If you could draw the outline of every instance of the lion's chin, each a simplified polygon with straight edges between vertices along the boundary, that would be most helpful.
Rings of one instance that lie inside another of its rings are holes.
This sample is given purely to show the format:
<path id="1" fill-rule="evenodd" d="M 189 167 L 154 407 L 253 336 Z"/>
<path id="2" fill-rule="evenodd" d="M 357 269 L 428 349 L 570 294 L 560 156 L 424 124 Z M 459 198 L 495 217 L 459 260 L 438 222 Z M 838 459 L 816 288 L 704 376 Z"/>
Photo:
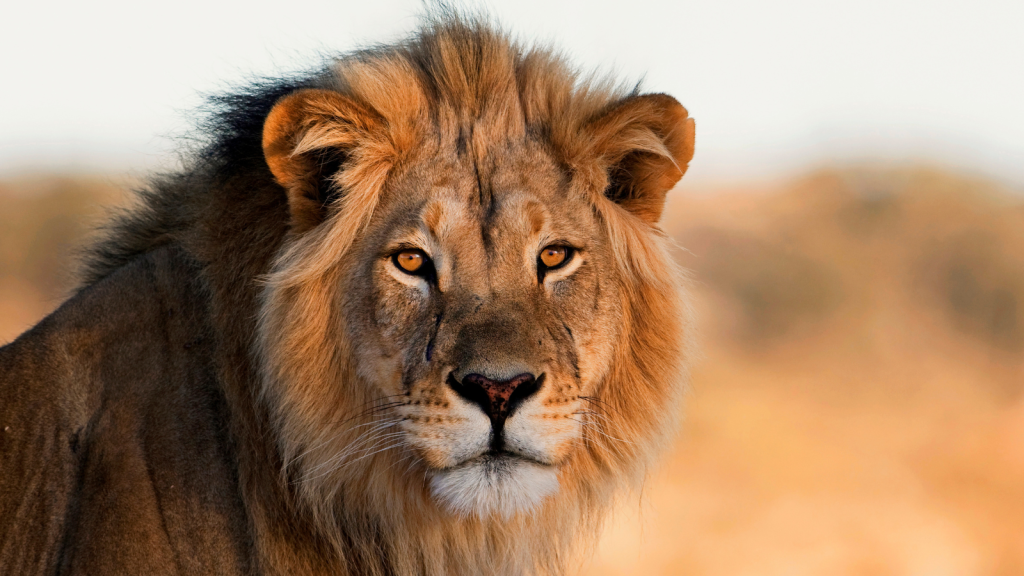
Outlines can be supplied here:
<path id="1" fill-rule="evenodd" d="M 495 515 L 508 519 L 518 513 L 530 513 L 545 499 L 559 490 L 559 481 L 555 468 L 512 456 L 485 455 L 465 462 L 455 467 L 435 472 L 431 480 L 432 495 L 453 513 L 463 516 L 475 515 L 483 519 Z"/>

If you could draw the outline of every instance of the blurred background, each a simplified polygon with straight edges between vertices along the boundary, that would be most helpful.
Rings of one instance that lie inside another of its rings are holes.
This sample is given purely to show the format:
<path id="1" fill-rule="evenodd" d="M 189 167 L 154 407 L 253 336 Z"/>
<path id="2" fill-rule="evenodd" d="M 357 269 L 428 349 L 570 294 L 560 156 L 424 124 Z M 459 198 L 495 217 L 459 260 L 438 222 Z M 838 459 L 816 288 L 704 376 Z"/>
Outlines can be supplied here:
<path id="1" fill-rule="evenodd" d="M 477 3 L 526 41 L 553 42 L 584 69 L 597 68 L 677 97 L 698 121 L 698 144 L 691 170 L 671 196 L 663 227 L 678 241 L 677 259 L 690 270 L 703 348 L 676 448 L 638 494 L 623 498 L 583 574 L 714 575 L 1024 575 L 1024 248 L 1024 2 L 880 1 L 557 2 L 531 1 Z M 173 3 L 23 3 L 5 8 L 0 45 L 5 90 L 0 91 L 0 343 L 9 341 L 61 303 L 75 284 L 75 256 L 111 208 L 129 202 L 131 190 L 152 170 L 173 169 L 203 97 L 258 75 L 273 75 L 314 66 L 323 55 L 399 38 L 415 27 L 423 5 L 413 0 L 249 2 L 243 7 L 184 0 Z"/>

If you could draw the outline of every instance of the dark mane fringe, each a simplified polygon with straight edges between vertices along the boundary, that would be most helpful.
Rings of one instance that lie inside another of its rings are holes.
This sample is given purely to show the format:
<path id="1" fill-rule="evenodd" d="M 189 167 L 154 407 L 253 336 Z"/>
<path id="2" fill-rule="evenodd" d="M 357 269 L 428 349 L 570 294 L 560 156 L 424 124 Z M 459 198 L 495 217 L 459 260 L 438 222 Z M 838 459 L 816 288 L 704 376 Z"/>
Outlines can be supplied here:
<path id="1" fill-rule="evenodd" d="M 153 175 L 143 187 L 135 190 L 134 205 L 115 211 L 108 223 L 103 226 L 101 239 L 84 254 L 80 286 L 85 287 L 103 278 L 141 254 L 182 238 L 197 221 L 221 183 L 240 177 L 265 182 L 273 182 L 263 155 L 261 141 L 263 122 L 275 102 L 293 91 L 319 84 L 327 66 L 319 71 L 281 79 L 262 78 L 229 92 L 208 96 L 206 105 L 200 109 L 201 119 L 197 124 L 193 141 L 184 144 L 182 169 Z"/>

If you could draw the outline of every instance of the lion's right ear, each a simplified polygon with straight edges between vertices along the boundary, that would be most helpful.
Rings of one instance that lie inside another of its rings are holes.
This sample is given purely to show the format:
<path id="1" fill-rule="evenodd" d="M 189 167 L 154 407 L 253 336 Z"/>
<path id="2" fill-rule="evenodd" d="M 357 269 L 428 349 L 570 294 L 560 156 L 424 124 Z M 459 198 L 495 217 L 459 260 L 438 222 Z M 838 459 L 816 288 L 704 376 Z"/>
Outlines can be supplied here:
<path id="1" fill-rule="evenodd" d="M 628 97 L 590 121 L 585 128 L 585 136 L 607 172 L 608 180 L 605 196 L 648 223 L 655 224 L 660 219 L 667 193 L 682 177 L 694 153 L 694 121 L 688 117 L 688 111 L 672 97 L 664 94 L 647 94 Z"/>
<path id="2" fill-rule="evenodd" d="M 302 232 L 319 225 L 326 217 L 328 207 L 342 192 L 337 176 L 356 148 L 372 138 L 382 124 L 378 114 L 341 94 L 329 90 L 305 89 L 291 94 L 278 101 L 271 110 L 264 123 L 262 145 L 266 161 L 276 181 L 286 189 L 293 231 Z"/>

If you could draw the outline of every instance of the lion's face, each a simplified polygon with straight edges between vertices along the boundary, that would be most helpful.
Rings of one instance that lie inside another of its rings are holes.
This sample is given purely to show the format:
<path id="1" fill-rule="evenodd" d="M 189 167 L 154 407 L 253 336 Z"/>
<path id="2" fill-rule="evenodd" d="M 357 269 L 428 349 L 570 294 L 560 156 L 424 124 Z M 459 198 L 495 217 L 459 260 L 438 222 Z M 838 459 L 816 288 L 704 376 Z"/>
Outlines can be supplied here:
<path id="1" fill-rule="evenodd" d="M 387 523 L 407 513 L 445 523 L 468 515 L 493 528 L 492 517 L 536 518 L 550 514 L 579 519 L 606 501 L 614 486 L 640 475 L 672 427 L 685 378 L 686 314 L 676 273 L 657 225 L 667 192 L 681 176 L 693 152 L 693 125 L 682 105 L 666 95 L 618 94 L 573 86 L 571 72 L 544 54 L 513 56 L 503 40 L 479 53 L 451 38 L 440 38 L 434 61 L 398 58 L 347 63 L 322 89 L 300 90 L 277 102 L 264 124 L 263 150 L 271 173 L 287 194 L 291 230 L 280 249 L 266 283 L 258 342 L 263 371 L 262 392 L 275 428 L 288 485 L 328 526 L 339 513 L 364 523 L 361 510 L 397 510 Z"/>
<path id="2" fill-rule="evenodd" d="M 618 285 L 607 239 L 586 198 L 571 195 L 565 174 L 539 146 L 521 144 L 489 158 L 486 165 L 476 167 L 470 154 L 431 155 L 421 159 L 397 176 L 381 200 L 369 227 L 354 247 L 355 266 L 349 271 L 343 311 L 363 379 L 387 405 L 397 425 L 391 439 L 406 443 L 428 470 L 433 493 L 456 512 L 511 514 L 534 505 L 558 488 L 557 471 L 578 446 L 594 384 L 606 375 L 620 320 Z"/>

